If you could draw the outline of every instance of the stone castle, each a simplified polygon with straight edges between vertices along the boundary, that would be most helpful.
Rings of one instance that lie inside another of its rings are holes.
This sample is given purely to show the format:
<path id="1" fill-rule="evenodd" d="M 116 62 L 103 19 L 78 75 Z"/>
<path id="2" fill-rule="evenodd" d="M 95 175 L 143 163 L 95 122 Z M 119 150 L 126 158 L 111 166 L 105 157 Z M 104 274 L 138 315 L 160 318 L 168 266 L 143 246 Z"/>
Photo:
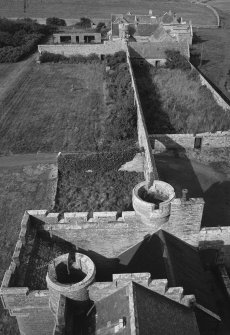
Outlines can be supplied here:
<path id="1" fill-rule="evenodd" d="M 66 53 L 78 50 L 98 50 L 99 54 L 113 53 L 123 48 L 126 52 L 137 111 L 137 121 L 138 143 L 143 152 L 145 181 L 135 186 L 132 195 L 134 211 L 120 213 L 115 212 L 73 213 L 51 213 L 46 210 L 30 210 L 25 212 L 21 224 L 21 229 L 9 269 L 5 273 L 0 291 L 3 305 L 16 318 L 21 335 L 98 334 L 119 334 L 210 335 L 219 334 L 221 320 L 212 285 L 207 278 L 207 272 L 215 269 L 227 294 L 230 295 L 230 281 L 228 275 L 230 267 L 230 227 L 201 228 L 204 203 L 203 198 L 188 198 L 187 189 L 183 190 L 180 198 L 176 198 L 173 186 L 159 179 L 154 157 L 143 114 L 132 68 L 131 60 L 138 58 L 133 51 L 139 43 L 154 44 L 152 35 L 159 36 L 159 45 L 164 38 L 178 39 L 171 26 L 179 27 L 177 31 L 186 30 L 186 44 L 189 45 L 192 31 L 191 24 L 183 26 L 183 20 L 178 21 L 177 17 L 169 12 L 158 22 L 151 12 L 144 17 L 131 14 L 112 16 L 111 40 L 104 44 L 82 45 L 57 45 L 39 46 L 39 51 L 67 49 Z M 151 58 L 145 58 L 153 64 L 163 59 L 152 54 Z M 151 35 L 141 35 L 142 25 L 151 30 Z M 227 143 L 230 134 L 220 134 L 221 142 Z M 143 36 L 151 40 L 143 42 Z M 157 144 L 159 137 L 152 140 Z M 195 136 L 190 144 L 194 146 Z"/>

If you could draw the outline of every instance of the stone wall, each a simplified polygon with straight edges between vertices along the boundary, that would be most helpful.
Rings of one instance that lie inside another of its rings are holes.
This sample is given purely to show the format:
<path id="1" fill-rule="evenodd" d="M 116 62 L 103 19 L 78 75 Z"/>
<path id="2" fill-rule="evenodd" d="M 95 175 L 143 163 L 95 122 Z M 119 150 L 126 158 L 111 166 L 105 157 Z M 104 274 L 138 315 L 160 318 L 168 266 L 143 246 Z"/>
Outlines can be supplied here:
<path id="1" fill-rule="evenodd" d="M 222 227 L 220 226 L 218 227 L 206 227 L 201 229 L 199 235 L 199 246 L 202 248 L 214 248 L 221 249 L 224 253 L 224 262 L 229 272 L 230 270 L 230 226 L 226 226 Z"/>
<path id="2" fill-rule="evenodd" d="M 205 75 L 201 74 L 199 70 L 190 63 L 191 68 L 198 73 L 200 80 L 201 84 L 207 87 L 211 92 L 215 101 L 217 102 L 217 104 L 225 110 L 229 110 L 230 113 L 230 107 L 229 105 L 220 95 L 213 87 L 204 76 Z"/>
<path id="3" fill-rule="evenodd" d="M 225 148 L 230 147 L 230 131 L 220 132 L 210 133 L 200 133 L 195 135 L 191 134 L 154 134 L 149 136 L 150 141 L 152 148 L 158 151 L 162 151 L 166 149 L 176 149 L 180 150 L 187 149 L 194 149 L 195 143 L 196 138 L 201 138 L 201 150 L 207 148 L 205 149 L 212 148 Z"/>
<path id="4" fill-rule="evenodd" d="M 201 198 L 191 198 L 184 202 L 182 199 L 176 198 L 171 203 L 171 210 L 169 222 L 163 225 L 162 224 L 162 229 L 181 239 L 189 244 L 194 246 L 198 246 L 200 237 L 199 235 L 204 205 L 204 200 Z"/>
<path id="5" fill-rule="evenodd" d="M 145 165 L 144 169 L 145 179 L 149 185 L 152 185 L 154 180 L 159 178 L 154 158 L 152 154 L 152 150 L 149 138 L 145 121 L 144 116 L 142 109 L 135 79 L 130 59 L 130 55 L 127 47 L 127 60 L 131 77 L 132 85 L 134 92 L 134 96 L 135 102 L 137 109 L 137 127 L 138 139 L 139 147 L 144 149 L 145 157 Z"/>
<path id="6" fill-rule="evenodd" d="M 217 24 L 215 25 L 195 25 L 195 27 L 200 28 L 216 28 L 220 27 L 220 18 L 218 12 L 211 6 L 206 3 L 198 2 L 196 2 L 197 5 L 201 5 L 202 7 L 202 5 L 206 7 L 212 11 L 217 20 Z"/>
<path id="7" fill-rule="evenodd" d="M 126 45 L 123 41 L 117 42 L 107 41 L 102 44 L 69 44 L 61 45 L 57 44 L 49 45 L 38 45 L 38 49 L 39 53 L 48 52 L 58 54 L 62 54 L 68 57 L 68 56 L 80 54 L 84 56 L 86 56 L 93 53 L 100 55 L 114 54 L 114 53 L 122 50 L 126 51 Z"/>

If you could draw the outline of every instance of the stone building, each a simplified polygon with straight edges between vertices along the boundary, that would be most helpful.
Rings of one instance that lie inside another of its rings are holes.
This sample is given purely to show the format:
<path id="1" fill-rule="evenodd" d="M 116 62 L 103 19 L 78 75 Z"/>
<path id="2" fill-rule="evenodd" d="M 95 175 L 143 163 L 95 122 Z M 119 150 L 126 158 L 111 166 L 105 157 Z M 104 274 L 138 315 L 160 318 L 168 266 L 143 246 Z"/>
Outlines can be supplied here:
<path id="1" fill-rule="evenodd" d="M 137 15 L 129 13 L 125 15 L 121 14 L 112 14 L 111 19 L 111 39 L 114 40 L 127 38 L 125 39 L 138 42 L 154 42 L 154 34 L 158 34 L 158 31 L 164 30 L 170 36 L 178 42 L 185 41 L 190 45 L 192 44 L 193 31 L 191 21 L 188 24 L 175 14 L 170 11 L 159 17 L 153 16 L 151 9 L 148 15 Z"/>
<path id="2" fill-rule="evenodd" d="M 149 11 L 149 15 L 134 15 L 130 13 L 125 15 L 121 14 L 111 16 L 111 26 L 110 39 L 113 41 L 126 40 L 130 48 L 130 54 L 132 59 L 140 64 L 146 61 L 152 65 L 158 66 L 159 65 L 164 65 L 167 59 L 165 52 L 168 49 L 178 50 L 184 56 L 189 59 L 190 54 L 189 49 L 189 45 L 192 44 L 192 27 L 191 23 L 187 24 L 170 11 L 162 16 L 158 17 L 152 15 L 152 11 Z"/>
<path id="3" fill-rule="evenodd" d="M 101 33 L 90 32 L 84 31 L 75 31 L 77 32 L 71 31 L 65 31 L 67 32 L 62 32 L 53 34 L 53 43 L 56 44 L 88 44 L 101 43 Z"/>
<path id="4" fill-rule="evenodd" d="M 204 203 L 202 199 L 186 199 L 186 192 L 181 199 L 175 199 L 174 189 L 170 185 L 156 180 L 150 191 L 162 199 L 159 205 L 146 202 L 143 195 L 145 183 L 138 184 L 133 191 L 133 212 L 124 212 L 120 215 L 116 212 L 95 212 L 92 217 L 87 213 L 64 213 L 64 217 L 56 213 L 49 213 L 45 210 L 25 212 L 21 225 L 21 231 L 9 269 L 5 273 L 1 288 L 1 296 L 4 307 L 8 309 L 12 316 L 16 316 L 21 335 L 96 334 L 147 334 L 151 333 L 168 335 L 181 334 L 216 334 L 220 321 L 216 305 L 211 292 L 211 288 L 205 278 L 205 273 L 198 248 L 200 226 Z"/>

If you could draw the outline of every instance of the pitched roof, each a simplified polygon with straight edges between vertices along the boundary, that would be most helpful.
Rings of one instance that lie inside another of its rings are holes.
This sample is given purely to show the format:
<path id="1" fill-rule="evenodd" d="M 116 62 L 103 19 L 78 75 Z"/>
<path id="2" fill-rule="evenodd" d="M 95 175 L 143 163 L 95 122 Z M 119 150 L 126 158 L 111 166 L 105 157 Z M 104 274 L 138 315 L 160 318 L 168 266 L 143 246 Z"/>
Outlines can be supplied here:
<path id="1" fill-rule="evenodd" d="M 162 243 L 163 251 L 163 256 L 166 263 L 167 278 L 168 278 L 170 286 L 182 286 L 184 289 L 184 294 L 194 294 L 198 303 L 215 313 L 216 313 L 216 308 L 209 285 L 207 283 L 205 272 L 202 265 L 199 255 L 198 250 L 190 245 L 170 234 L 166 232 L 161 230 L 156 233 L 159 237 Z"/>
<path id="2" fill-rule="evenodd" d="M 158 24 L 138 24 L 136 27 L 136 32 L 135 30 L 134 36 L 150 36 L 156 31 L 159 26 Z"/>
<path id="3" fill-rule="evenodd" d="M 117 18 L 124 19 L 129 23 L 134 23 L 136 22 L 146 24 L 151 24 L 158 21 L 159 20 L 155 17 L 150 15 L 145 15 L 135 14 L 137 15 L 129 14 L 113 14 L 112 13 L 111 18 L 112 23 L 116 22 Z"/>
<path id="4" fill-rule="evenodd" d="M 197 249 L 168 233 L 160 229 L 159 231 L 135 246 L 131 248 L 118 257 L 121 265 L 126 265 L 127 267 L 126 272 L 147 272 L 151 273 L 151 278 L 154 279 L 168 278 L 169 286 L 174 287 L 183 287 L 185 295 L 194 294 L 198 303 L 216 314 L 216 308 L 215 303 L 213 300 L 210 288 L 207 284 L 205 273 Z"/>
<path id="5" fill-rule="evenodd" d="M 95 303 L 95 307 L 87 320 L 87 335 L 93 327 L 95 332 L 100 332 L 100 334 L 113 334 L 119 331 L 119 334 L 124 334 L 126 335 L 135 333 L 140 334 L 175 335 L 199 335 L 198 328 L 193 310 L 181 304 L 148 289 L 134 282 L 130 282 L 123 288 L 118 290 L 114 293 Z"/>
<path id="6" fill-rule="evenodd" d="M 162 17 L 161 16 L 161 20 L 164 24 L 177 23 L 178 23 L 178 18 L 176 14 L 170 11 L 165 13 L 164 13 Z"/>
<path id="7" fill-rule="evenodd" d="M 154 43 L 148 42 L 130 42 L 129 44 L 130 54 L 131 58 L 135 58 L 154 59 L 166 59 L 166 56 L 165 51 L 168 49 L 180 50 L 180 46 L 178 42 L 174 41 L 170 43 L 165 43 L 161 41 L 162 42 L 152 42 Z"/>
<path id="8" fill-rule="evenodd" d="M 138 325 L 139 334 L 176 335 L 198 335 L 199 333 L 197 322 L 193 310 L 164 296 L 150 290 L 134 282 L 132 283 L 133 289 L 133 293 L 135 317 L 137 321 Z"/>

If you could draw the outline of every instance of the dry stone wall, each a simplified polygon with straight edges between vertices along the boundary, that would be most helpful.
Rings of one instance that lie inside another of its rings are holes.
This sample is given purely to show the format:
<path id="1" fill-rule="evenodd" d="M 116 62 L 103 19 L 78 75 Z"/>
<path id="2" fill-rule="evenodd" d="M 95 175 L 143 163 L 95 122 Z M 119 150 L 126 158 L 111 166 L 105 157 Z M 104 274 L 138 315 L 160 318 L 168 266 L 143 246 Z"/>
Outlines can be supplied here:
<path id="1" fill-rule="evenodd" d="M 154 179 L 159 179 L 157 170 L 154 158 L 152 152 L 151 144 L 150 143 L 146 125 L 140 101 L 140 99 L 133 71 L 128 48 L 127 49 L 127 60 L 131 77 L 132 86 L 134 91 L 134 96 L 135 102 L 137 109 L 137 124 L 138 140 L 140 148 L 144 148 L 145 158 L 145 170 L 144 168 L 145 179 L 149 185 L 153 184 Z"/>
<path id="2" fill-rule="evenodd" d="M 229 110 L 230 113 L 230 108 L 229 104 L 225 102 L 225 101 L 220 95 L 212 86 L 207 80 L 204 76 L 204 75 L 201 74 L 199 70 L 190 63 L 191 68 L 198 73 L 200 80 L 201 84 L 205 86 L 209 89 L 218 105 L 224 109 L 225 110 Z"/>
<path id="3" fill-rule="evenodd" d="M 42 45 L 38 45 L 38 50 L 40 54 L 44 52 L 47 52 L 57 54 L 62 54 L 68 57 L 69 56 L 80 54 L 84 56 L 94 53 L 98 55 L 102 55 L 113 54 L 116 52 L 121 51 L 121 50 L 126 51 L 126 45 L 123 41 L 117 42 L 107 41 L 102 44 L 65 44 L 67 45 L 62 44 Z"/>
<path id="4" fill-rule="evenodd" d="M 166 149 L 195 149 L 195 142 L 197 138 L 200 138 L 200 149 L 217 148 L 226 148 L 230 147 L 230 131 L 220 132 L 222 131 L 214 133 L 199 133 L 195 135 L 191 134 L 154 134 L 149 136 L 150 141 L 152 148 L 158 151 L 162 151 Z"/>

